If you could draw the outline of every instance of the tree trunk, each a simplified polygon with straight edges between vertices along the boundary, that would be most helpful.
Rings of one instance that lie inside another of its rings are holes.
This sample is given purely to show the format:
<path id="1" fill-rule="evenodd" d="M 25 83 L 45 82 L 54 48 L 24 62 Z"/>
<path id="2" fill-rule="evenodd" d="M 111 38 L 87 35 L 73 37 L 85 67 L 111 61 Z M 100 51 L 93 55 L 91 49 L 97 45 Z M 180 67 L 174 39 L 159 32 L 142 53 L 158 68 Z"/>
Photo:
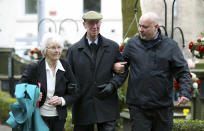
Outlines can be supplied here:
<path id="1" fill-rule="evenodd" d="M 122 0 L 122 14 L 123 28 L 123 38 L 125 39 L 124 37 L 130 37 L 128 38 L 135 36 L 138 31 L 136 22 L 135 17 L 135 13 L 134 8 L 136 0 Z M 141 13 L 140 0 L 138 0 L 137 7 L 137 15 L 138 21 L 141 15 Z M 133 24 L 132 22 L 134 20 Z M 132 27 L 131 24 L 131 22 L 132 23 Z M 129 28 L 131 29 L 128 29 Z"/>

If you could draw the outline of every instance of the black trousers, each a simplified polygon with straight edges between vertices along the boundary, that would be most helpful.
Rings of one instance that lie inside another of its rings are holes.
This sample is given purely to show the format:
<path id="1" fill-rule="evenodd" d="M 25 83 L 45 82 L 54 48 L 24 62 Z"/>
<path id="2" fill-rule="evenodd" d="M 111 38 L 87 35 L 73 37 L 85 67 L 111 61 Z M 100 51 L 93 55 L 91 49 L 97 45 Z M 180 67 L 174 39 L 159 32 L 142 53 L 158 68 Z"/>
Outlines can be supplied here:
<path id="1" fill-rule="evenodd" d="M 97 126 L 98 131 L 116 131 L 116 122 L 114 121 L 108 121 L 110 122 L 98 123 L 96 124 Z M 94 131 L 94 124 L 89 124 L 91 125 L 74 125 L 74 131 Z"/>
<path id="2" fill-rule="evenodd" d="M 66 120 L 65 119 L 59 120 L 57 116 L 53 117 L 48 117 L 42 116 L 42 118 L 47 125 L 50 130 L 48 131 L 64 131 L 64 127 Z"/>
<path id="3" fill-rule="evenodd" d="M 171 131 L 173 126 L 173 107 L 162 108 L 156 109 L 142 109 L 134 105 L 129 105 L 130 115 L 131 125 L 132 131 Z"/>

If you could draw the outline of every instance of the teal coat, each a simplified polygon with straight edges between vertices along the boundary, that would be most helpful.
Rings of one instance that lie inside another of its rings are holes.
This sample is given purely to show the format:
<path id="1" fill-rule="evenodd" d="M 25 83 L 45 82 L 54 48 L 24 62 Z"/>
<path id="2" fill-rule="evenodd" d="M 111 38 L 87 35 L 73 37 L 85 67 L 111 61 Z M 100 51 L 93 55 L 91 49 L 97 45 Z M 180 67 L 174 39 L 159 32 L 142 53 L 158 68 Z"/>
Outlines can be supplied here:
<path id="1" fill-rule="evenodd" d="M 9 112 L 10 116 L 10 117 L 7 121 L 8 125 L 15 129 L 16 129 L 19 131 L 46 131 L 50 130 L 48 128 L 42 119 L 40 115 L 39 108 L 37 108 L 37 103 L 40 92 L 39 87 L 38 89 L 36 85 L 26 84 L 17 84 L 15 90 L 15 95 L 18 101 L 15 103 L 10 105 L 10 107 L 11 111 Z"/>

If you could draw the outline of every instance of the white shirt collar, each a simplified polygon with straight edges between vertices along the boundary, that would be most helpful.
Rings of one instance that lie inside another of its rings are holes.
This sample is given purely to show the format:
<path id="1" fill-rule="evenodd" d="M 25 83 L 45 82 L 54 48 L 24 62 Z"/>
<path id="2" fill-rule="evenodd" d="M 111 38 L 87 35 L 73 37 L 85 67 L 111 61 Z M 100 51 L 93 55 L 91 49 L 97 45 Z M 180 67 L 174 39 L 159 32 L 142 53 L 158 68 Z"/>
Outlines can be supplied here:
<path id="1" fill-rule="evenodd" d="M 95 43 L 97 46 L 98 42 L 98 36 L 94 42 L 93 42 L 90 40 L 89 39 L 86 35 L 86 37 L 88 41 L 89 46 L 91 43 Z"/>
<path id="2" fill-rule="evenodd" d="M 56 68 L 55 71 L 59 70 L 58 69 L 62 71 L 66 71 L 65 70 L 62 65 L 60 61 L 58 60 L 56 64 Z M 47 62 L 48 61 L 44 61 L 46 62 L 46 70 L 51 70 Z"/>

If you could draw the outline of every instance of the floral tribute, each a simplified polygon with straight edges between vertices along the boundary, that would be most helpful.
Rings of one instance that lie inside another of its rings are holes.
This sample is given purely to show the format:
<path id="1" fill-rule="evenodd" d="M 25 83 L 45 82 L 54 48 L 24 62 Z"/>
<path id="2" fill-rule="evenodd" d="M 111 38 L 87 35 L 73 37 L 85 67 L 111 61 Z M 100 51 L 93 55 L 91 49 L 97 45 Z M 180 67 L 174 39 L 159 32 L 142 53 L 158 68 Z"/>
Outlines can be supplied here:
<path id="1" fill-rule="evenodd" d="M 127 39 L 126 37 L 120 47 L 120 52 L 122 52 L 126 43 L 128 42 L 129 38 L 127 36 Z"/>
<path id="2" fill-rule="evenodd" d="M 198 79 L 195 73 L 191 73 L 192 85 L 191 89 L 192 95 L 192 97 L 196 97 L 196 95 L 200 92 L 198 91 L 200 84 L 201 86 L 201 82 L 199 78 Z M 180 88 L 179 84 L 175 79 L 174 84 L 174 89 L 177 93 L 180 89 Z"/>
<path id="3" fill-rule="evenodd" d="M 201 59 L 204 58 L 204 32 L 201 33 L 201 38 L 199 38 L 198 37 L 197 42 L 192 42 L 192 40 L 189 44 L 189 48 L 193 56 L 194 56 Z"/>
<path id="4" fill-rule="evenodd" d="M 34 60 L 42 58 L 42 52 L 43 51 L 39 50 L 39 48 L 34 48 L 29 51 L 29 55 L 31 59 L 36 59 Z"/>

